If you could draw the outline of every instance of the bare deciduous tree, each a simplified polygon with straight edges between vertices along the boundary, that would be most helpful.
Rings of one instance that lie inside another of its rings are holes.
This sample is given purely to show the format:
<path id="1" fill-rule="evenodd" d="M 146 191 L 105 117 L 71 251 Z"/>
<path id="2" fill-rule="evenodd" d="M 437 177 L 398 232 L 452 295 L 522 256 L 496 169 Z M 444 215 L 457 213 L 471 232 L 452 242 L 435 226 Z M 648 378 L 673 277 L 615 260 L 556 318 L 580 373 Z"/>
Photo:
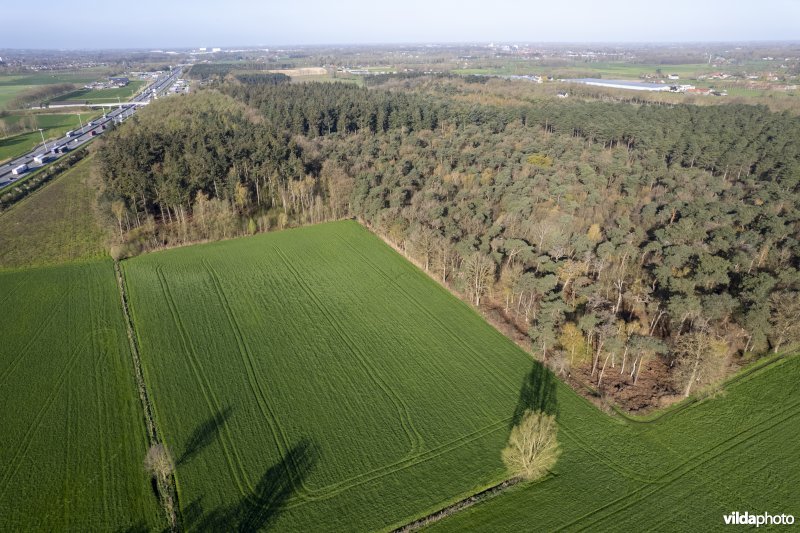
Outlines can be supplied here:
<path id="1" fill-rule="evenodd" d="M 685 397 L 689 396 L 694 385 L 712 385 L 720 381 L 724 378 L 728 362 L 728 348 L 725 342 L 704 331 L 699 331 L 683 335 L 676 341 L 674 352 L 679 361 L 676 370 L 676 376 L 680 383 L 685 389 L 684 393 Z"/>
<path id="2" fill-rule="evenodd" d="M 496 269 L 495 263 L 489 258 L 477 251 L 469 257 L 462 266 L 462 273 L 468 293 L 475 306 L 479 306 L 482 296 L 486 293 L 493 283 Z"/>
<path id="3" fill-rule="evenodd" d="M 538 479 L 547 473 L 555 464 L 560 454 L 560 450 L 557 440 L 557 427 L 554 415 L 549 415 L 542 412 L 526 410 L 519 424 L 512 429 L 507 447 L 503 450 L 502 455 L 503 460 L 510 472 L 527 480 Z"/>
<path id="4" fill-rule="evenodd" d="M 172 473 L 174 469 L 174 461 L 168 449 L 164 444 L 159 443 L 153 445 L 149 448 L 144 461 L 145 470 L 153 477 L 160 481 L 166 480 Z"/>
<path id="5" fill-rule="evenodd" d="M 774 354 L 778 352 L 781 346 L 787 345 L 790 346 L 800 342 L 800 292 L 777 292 L 772 294 L 770 298 L 772 312 L 770 320 L 773 326 L 773 348 Z"/>

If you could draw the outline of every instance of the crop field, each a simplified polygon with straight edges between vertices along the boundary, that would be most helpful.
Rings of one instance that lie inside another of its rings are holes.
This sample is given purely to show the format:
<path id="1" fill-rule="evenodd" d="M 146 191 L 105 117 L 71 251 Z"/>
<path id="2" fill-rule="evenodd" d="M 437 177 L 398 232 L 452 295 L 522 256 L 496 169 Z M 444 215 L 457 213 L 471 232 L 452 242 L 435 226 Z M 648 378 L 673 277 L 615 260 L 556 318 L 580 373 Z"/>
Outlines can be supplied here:
<path id="1" fill-rule="evenodd" d="M 713 66 L 705 64 L 687 64 L 673 65 L 641 64 L 622 62 L 577 62 L 565 65 L 553 66 L 539 64 L 533 61 L 507 61 L 492 67 L 453 69 L 454 74 L 469 74 L 514 75 L 525 74 L 544 74 L 553 75 L 559 78 L 586 77 L 600 77 L 614 79 L 625 79 L 638 80 L 641 75 L 648 74 L 655 74 L 659 68 L 664 75 L 671 74 L 679 74 L 684 80 L 697 75 L 715 71 Z"/>
<path id="2" fill-rule="evenodd" d="M 800 516 L 800 500 L 796 491 L 800 483 L 800 457 L 796 451 L 800 435 L 800 357 L 794 356 L 764 364 L 758 370 L 740 375 L 727 385 L 725 395 L 702 402 L 683 404 L 649 420 L 611 419 L 586 403 L 565 387 L 558 387 L 560 439 L 564 451 L 552 477 L 535 484 L 518 487 L 434 525 L 433 531 L 462 531 L 466 529 L 483 531 L 560 530 L 620 531 L 637 530 L 724 530 L 723 516 L 734 511 Z"/>
<path id="3" fill-rule="evenodd" d="M 3 311 L 3 324 L 0 330 L 0 447 L 0 531 L 105 531 L 154 529 L 162 526 L 161 511 L 142 466 L 147 441 L 132 373 L 132 362 L 111 260 L 73 265 L 0 273 L 0 307 Z"/>
<path id="4" fill-rule="evenodd" d="M 62 97 L 55 99 L 60 102 L 83 102 L 87 101 L 91 103 L 117 103 L 118 99 L 125 100 L 131 98 L 143 88 L 148 82 L 141 80 L 131 80 L 127 86 L 118 88 L 108 89 L 82 89 L 68 94 Z"/>
<path id="5" fill-rule="evenodd" d="M 42 189 L 34 193 L 0 215 L 0 269 L 17 268 L 102 257 L 105 253 L 105 241 L 108 233 L 97 224 L 93 208 L 96 192 L 88 183 L 91 165 L 91 155 L 77 164 Z"/>
<path id="6" fill-rule="evenodd" d="M 24 91 L 38 86 L 65 83 L 85 84 L 94 81 L 103 75 L 101 69 L 86 69 L 81 71 L 50 73 L 38 73 L 7 75 L 0 75 L 0 108 L 2 108 L 19 94 Z"/>
<path id="7" fill-rule="evenodd" d="M 78 114 L 72 113 L 34 114 L 37 127 L 42 128 L 46 141 L 54 140 L 62 137 L 67 131 L 79 128 L 82 120 L 84 124 L 88 121 L 100 116 L 102 112 L 93 112 L 89 113 L 82 113 L 79 120 Z M 38 130 L 19 134 L 0 139 L 0 161 L 20 156 L 26 153 L 38 145 L 42 145 L 42 137 Z M 1 119 L 10 124 L 18 122 L 24 117 L 18 113 Z"/>
<path id="8" fill-rule="evenodd" d="M 506 478 L 500 455 L 533 364 L 529 357 L 465 306 L 357 223 L 347 221 L 150 254 L 122 262 L 146 380 L 163 437 L 177 459 L 177 483 L 184 521 L 191 528 L 221 530 L 270 525 L 280 530 L 375 530 L 402 524 Z"/>

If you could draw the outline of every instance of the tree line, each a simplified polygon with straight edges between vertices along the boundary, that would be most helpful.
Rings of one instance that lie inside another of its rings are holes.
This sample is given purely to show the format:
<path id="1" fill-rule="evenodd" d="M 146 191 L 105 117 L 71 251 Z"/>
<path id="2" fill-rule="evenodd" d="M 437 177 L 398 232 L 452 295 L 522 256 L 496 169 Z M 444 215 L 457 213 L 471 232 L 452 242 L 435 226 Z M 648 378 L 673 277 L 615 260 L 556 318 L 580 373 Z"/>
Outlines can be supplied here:
<path id="1" fill-rule="evenodd" d="M 721 379 L 734 357 L 778 351 L 800 343 L 800 195 L 800 120 L 756 106 L 655 107 L 586 102 L 546 102 L 506 106 L 479 105 L 446 95 L 367 89 L 344 84 L 273 85 L 243 80 L 187 97 L 161 100 L 106 137 L 95 161 L 106 187 L 104 195 L 128 247 L 142 248 L 263 231 L 270 228 L 355 216 L 386 237 L 438 279 L 459 291 L 478 306 L 491 302 L 528 337 L 537 355 L 560 373 L 580 373 L 602 392 L 613 381 L 630 387 L 656 362 L 668 370 L 672 387 L 686 395 Z"/>

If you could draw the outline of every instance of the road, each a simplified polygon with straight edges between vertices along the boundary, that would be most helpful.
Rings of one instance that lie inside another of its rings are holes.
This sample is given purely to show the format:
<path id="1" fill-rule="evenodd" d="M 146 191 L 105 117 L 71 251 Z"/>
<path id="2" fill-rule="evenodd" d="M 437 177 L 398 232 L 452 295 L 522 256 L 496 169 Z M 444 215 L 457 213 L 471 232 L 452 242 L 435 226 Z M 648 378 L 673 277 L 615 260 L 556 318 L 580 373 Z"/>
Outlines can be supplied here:
<path id="1" fill-rule="evenodd" d="M 26 174 L 48 165 L 64 155 L 56 154 L 52 151 L 55 146 L 66 146 L 70 151 L 76 149 L 105 132 L 109 124 L 122 122 L 136 112 L 137 106 L 149 103 L 154 94 L 160 94 L 164 92 L 179 78 L 183 67 L 176 67 L 169 73 L 161 76 L 132 100 L 130 105 L 119 107 L 109 112 L 101 118 L 95 120 L 73 131 L 71 135 L 47 143 L 47 149 L 40 144 L 33 150 L 24 155 L 6 163 L 0 166 L 0 186 L 4 186 L 25 176 Z M 27 165 L 29 169 L 16 176 L 12 171 L 22 165 Z M 39 163 L 34 158 L 43 154 L 48 154 L 50 158 L 46 161 Z"/>

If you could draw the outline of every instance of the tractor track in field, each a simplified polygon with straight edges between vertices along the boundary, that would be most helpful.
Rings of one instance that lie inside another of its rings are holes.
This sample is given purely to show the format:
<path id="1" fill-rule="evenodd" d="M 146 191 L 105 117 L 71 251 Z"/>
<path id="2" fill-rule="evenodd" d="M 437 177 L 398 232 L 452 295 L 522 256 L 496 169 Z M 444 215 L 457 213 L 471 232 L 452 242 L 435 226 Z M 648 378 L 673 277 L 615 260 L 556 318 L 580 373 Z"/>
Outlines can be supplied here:
<path id="1" fill-rule="evenodd" d="M 393 462 L 319 488 L 311 488 L 304 484 L 297 490 L 296 494 L 285 508 L 293 509 L 312 502 L 329 499 L 350 489 L 412 467 L 425 462 L 482 438 L 506 427 L 511 417 L 480 428 L 472 432 L 424 451 L 417 449 L 415 453 Z M 238 322 L 222 286 L 218 273 L 208 261 L 201 261 L 210 276 L 221 305 L 228 319 L 231 328 L 240 343 L 241 356 L 254 364 L 252 354 L 239 327 Z M 302 282 L 302 274 L 292 267 L 289 259 L 281 251 L 275 250 L 276 254 L 287 267 L 287 271 L 301 284 L 301 288 L 316 305 L 339 333 L 343 326 L 325 310 L 316 295 L 309 294 L 310 288 Z M 275 421 L 282 436 L 283 448 L 278 440 L 278 436 L 273 433 L 279 450 L 282 454 L 288 446 L 288 440 L 276 417 Z M 356 342 L 348 337 L 341 339 L 352 349 Z M 257 381 L 254 368 L 253 377 L 260 391 L 260 385 Z M 256 390 L 250 391 L 256 396 Z"/>
<path id="2" fill-rule="evenodd" d="M 124 276 L 118 261 L 114 261 L 114 268 L 130 349 L 134 370 L 134 375 L 144 416 L 148 441 L 148 448 L 161 443 L 154 417 L 151 401 L 147 390 L 140 358 L 137 338 L 130 311 Z M 160 483 L 156 483 L 159 494 L 159 499 L 172 531 L 178 531 L 183 528 L 176 510 L 180 508 L 177 496 L 177 487 L 173 470 L 168 476 L 166 488 Z"/>
<path id="3" fill-rule="evenodd" d="M 800 415 L 800 401 L 795 403 L 756 424 L 742 430 L 718 443 L 710 448 L 699 452 L 673 468 L 655 480 L 629 493 L 587 513 L 556 529 L 556 531 L 563 531 L 573 527 L 585 530 L 642 501 L 679 480 L 685 475 L 690 473 L 739 446 L 789 420 Z M 587 518 L 595 518 L 590 523 L 586 524 L 581 523 Z M 609 511 L 598 517 L 597 512 Z"/>
<path id="4" fill-rule="evenodd" d="M 30 337 L 28 341 L 25 345 L 19 352 L 9 366 L 0 373 L 0 387 L 4 386 L 6 381 L 13 373 L 19 364 L 28 354 L 30 349 L 44 332 L 49 331 L 52 322 L 58 314 L 65 301 L 68 299 L 72 291 L 70 290 L 62 295 L 56 304 L 51 307 L 50 312 L 34 333 Z"/>
<path id="5" fill-rule="evenodd" d="M 438 316 L 432 312 L 415 297 L 406 290 L 391 276 L 366 256 L 351 243 L 337 232 L 336 237 L 341 240 L 354 254 L 361 258 L 364 263 L 387 281 L 395 290 L 409 301 L 435 324 L 442 328 L 453 341 L 453 343 L 462 347 L 466 353 L 471 353 L 474 359 L 496 383 L 501 389 L 505 389 L 513 393 L 517 392 L 515 386 L 500 379 L 487 363 L 484 357 L 472 346 L 454 331 Z M 481 317 L 481 321 L 485 320 Z"/>
<path id="6" fill-rule="evenodd" d="M 293 276 L 300 288 L 317 307 L 331 326 L 333 330 L 357 358 L 366 373 L 384 392 L 394 405 L 404 430 L 408 437 L 411 445 L 408 455 L 413 456 L 423 447 L 423 439 L 414 425 L 407 405 L 396 391 L 380 377 L 380 372 L 369 362 L 369 358 L 360 348 L 358 344 L 346 332 L 346 328 L 333 316 L 307 284 L 286 255 L 278 248 L 272 248 L 276 255 L 280 257 L 287 269 Z"/>
<path id="7" fill-rule="evenodd" d="M 3 498 L 11 480 L 20 468 L 22 463 L 20 459 L 25 454 L 32 444 L 33 437 L 40 426 L 45 414 L 51 406 L 60 392 L 72 365 L 80 353 L 85 342 L 85 338 L 81 342 L 77 343 L 75 350 L 69 356 L 66 364 L 61 371 L 55 385 L 43 403 L 42 406 L 34 417 L 12 459 L 7 465 L 7 469 L 0 480 L 0 501 Z"/>
<path id="8" fill-rule="evenodd" d="M 190 369 L 212 415 L 222 411 L 219 401 L 213 391 L 198 357 L 194 346 L 183 323 L 180 318 L 177 308 L 165 277 L 159 265 L 155 271 L 170 314 L 178 332 L 181 344 L 189 362 Z M 242 496 L 246 496 L 254 488 L 247 474 L 233 440 L 229 433 L 228 426 L 223 423 L 221 434 L 221 444 L 229 470 Z"/>
<path id="9" fill-rule="evenodd" d="M 267 422 L 275 444 L 282 456 L 286 456 L 290 447 L 286 435 L 285 430 L 281 427 L 274 410 L 269 402 L 257 375 L 256 365 L 252 351 L 246 342 L 217 274 L 208 261 L 203 260 L 201 263 L 209 275 L 216 294 L 226 316 L 230 328 L 236 340 L 238 351 L 247 375 L 248 384 L 261 414 Z"/>

